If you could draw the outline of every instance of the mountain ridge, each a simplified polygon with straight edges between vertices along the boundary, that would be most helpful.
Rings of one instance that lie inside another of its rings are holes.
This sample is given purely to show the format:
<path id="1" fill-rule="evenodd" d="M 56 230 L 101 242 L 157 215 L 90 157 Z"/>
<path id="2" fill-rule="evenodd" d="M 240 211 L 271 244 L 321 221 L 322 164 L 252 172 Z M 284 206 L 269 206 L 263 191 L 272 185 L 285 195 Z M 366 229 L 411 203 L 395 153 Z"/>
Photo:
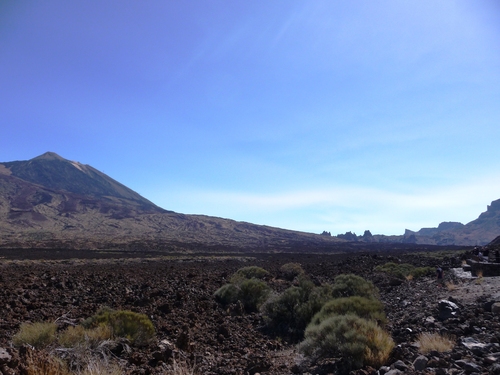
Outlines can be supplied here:
<path id="1" fill-rule="evenodd" d="M 348 231 L 345 235 L 331 236 L 295 231 L 204 215 L 188 215 L 166 210 L 156 205 L 129 188 L 89 165 L 65 159 L 54 152 L 47 152 L 29 160 L 0 163 L 0 247 L 37 247 L 56 246 L 74 248 L 101 248 L 119 246 L 153 246 L 163 248 L 180 244 L 198 246 L 238 248 L 284 249 L 316 246 L 322 248 L 334 247 L 342 243 L 383 243 L 427 245 L 452 245 L 471 246 L 487 244 L 500 234 L 500 199 L 492 202 L 478 218 L 466 224 L 455 222 L 442 222 L 435 228 L 422 228 L 417 231 L 406 230 L 404 234 L 399 236 L 373 235 L 367 230 L 362 237 Z"/>
<path id="2" fill-rule="evenodd" d="M 162 249 L 176 247 L 214 247 L 256 249 L 286 249 L 304 246 L 318 246 L 324 248 L 343 242 L 334 237 L 326 238 L 317 234 L 301 232 L 202 215 L 188 215 L 164 210 L 117 181 L 90 166 L 66 160 L 52 151 L 29 160 L 0 163 L 0 247 L 48 247 L 75 248 L 152 247 Z"/>
<path id="3" fill-rule="evenodd" d="M 372 235 L 368 229 L 361 237 L 351 232 L 337 235 L 338 238 L 345 239 L 356 242 L 383 243 L 396 243 L 422 245 L 429 245 L 446 246 L 450 245 L 469 246 L 483 246 L 488 244 L 500 235 L 500 199 L 492 201 L 487 207 L 487 210 L 479 215 L 478 218 L 466 224 L 451 221 L 447 222 L 441 222 L 437 227 L 423 228 L 417 231 L 406 229 L 404 235 L 388 235 L 378 234 Z"/>

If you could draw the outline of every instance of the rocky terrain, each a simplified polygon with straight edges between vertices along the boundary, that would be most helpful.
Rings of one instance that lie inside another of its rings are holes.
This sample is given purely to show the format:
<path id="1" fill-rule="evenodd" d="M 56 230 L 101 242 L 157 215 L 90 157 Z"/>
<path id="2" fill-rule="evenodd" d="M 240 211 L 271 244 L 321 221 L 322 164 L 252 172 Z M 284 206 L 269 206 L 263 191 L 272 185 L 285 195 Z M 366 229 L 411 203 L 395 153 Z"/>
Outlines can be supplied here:
<path id="1" fill-rule="evenodd" d="M 0 373 L 5 374 L 27 373 L 23 369 L 23 361 L 32 349 L 26 347 L 12 348 L 12 338 L 23 322 L 56 321 L 61 329 L 86 319 L 103 306 L 140 312 L 150 317 L 156 330 L 156 338 L 150 346 L 128 350 L 124 343 L 110 343 L 109 353 L 122 367 L 124 374 L 173 374 L 175 363 L 184 363 L 194 374 L 328 374 L 337 372 L 335 359 L 312 363 L 297 352 L 296 342 L 276 337 L 266 331 L 262 312 L 246 313 L 237 304 L 224 307 L 215 300 L 213 295 L 238 268 L 256 264 L 272 274 L 266 281 L 275 292 L 282 291 L 294 282 L 280 278 L 279 268 L 285 263 L 298 262 L 316 284 L 329 283 L 340 273 L 355 273 L 372 281 L 379 289 L 388 319 L 387 328 L 397 344 L 385 366 L 377 369 L 363 368 L 358 374 L 460 374 L 500 374 L 500 313 L 493 308 L 493 302 L 500 301 L 498 278 L 460 278 L 451 270 L 461 266 L 462 252 L 450 251 L 445 255 L 434 252 L 394 251 L 359 253 L 317 254 L 181 254 L 165 256 L 152 252 L 137 257 L 137 253 L 68 251 L 24 252 L 20 250 L 9 252 L 0 250 L 0 295 L 1 301 L 0 328 Z M 438 286 L 432 277 L 401 281 L 375 271 L 375 267 L 389 262 L 402 262 L 422 266 L 443 265 L 447 286 Z M 421 332 L 449 334 L 456 342 L 450 352 L 432 352 L 422 356 L 416 343 Z M 53 346 L 52 353 L 62 355 Z M 36 254 L 45 259 L 36 259 Z"/>

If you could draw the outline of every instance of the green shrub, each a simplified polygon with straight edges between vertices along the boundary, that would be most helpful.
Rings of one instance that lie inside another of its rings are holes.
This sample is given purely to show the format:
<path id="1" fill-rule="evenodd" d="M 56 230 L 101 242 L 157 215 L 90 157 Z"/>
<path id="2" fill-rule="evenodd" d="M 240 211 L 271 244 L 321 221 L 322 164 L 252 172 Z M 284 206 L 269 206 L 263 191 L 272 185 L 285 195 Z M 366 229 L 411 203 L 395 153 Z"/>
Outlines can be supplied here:
<path id="1" fill-rule="evenodd" d="M 280 295 L 267 302 L 263 308 L 268 327 L 278 334 L 290 336 L 292 338 L 302 338 L 304 330 L 311 319 L 331 297 L 332 286 L 328 285 L 317 287 L 309 280 L 302 278 L 299 281 L 299 286 L 294 286 L 287 289 Z"/>
<path id="2" fill-rule="evenodd" d="M 326 303 L 332 299 L 332 286 L 328 284 L 324 284 L 324 285 L 313 288 L 310 292 L 307 299 L 301 304 L 296 308 L 297 312 L 297 323 L 302 332 L 311 320 L 315 314 L 319 312 L 324 305 Z"/>
<path id="3" fill-rule="evenodd" d="M 245 267 L 238 270 L 231 276 L 230 281 L 231 283 L 236 284 L 241 283 L 243 280 L 255 278 L 256 279 L 262 279 L 270 274 L 269 272 L 262 268 L 257 266 L 248 266 L 250 267 Z"/>
<path id="4" fill-rule="evenodd" d="M 357 296 L 351 296 L 353 297 L 338 298 L 326 302 L 318 313 L 312 318 L 311 323 L 317 325 L 334 315 L 345 315 L 352 314 L 364 319 L 375 321 L 380 324 L 386 324 L 386 319 L 384 311 L 384 306 L 380 301 Z"/>
<path id="5" fill-rule="evenodd" d="M 218 302 L 224 305 L 241 301 L 244 306 L 246 311 L 256 311 L 267 298 L 270 292 L 270 289 L 264 281 L 253 278 L 251 279 L 243 279 L 237 284 L 226 284 L 217 290 L 214 294 L 215 297 Z"/>
<path id="6" fill-rule="evenodd" d="M 385 264 L 375 267 L 375 271 L 382 272 L 386 273 L 394 277 L 401 279 L 405 279 L 411 272 L 414 268 L 412 265 L 408 264 L 398 264 L 393 262 L 389 262 Z"/>
<path id="7" fill-rule="evenodd" d="M 435 268 L 431 267 L 418 267 L 414 269 L 411 274 L 414 278 L 418 278 L 428 276 L 432 276 L 436 273 Z"/>
<path id="8" fill-rule="evenodd" d="M 414 267 L 413 265 L 405 263 L 403 264 L 399 264 L 392 262 L 385 263 L 387 264 L 377 266 L 375 269 L 377 271 L 386 273 L 392 276 L 400 279 L 417 278 L 425 276 L 433 275 L 435 269 L 431 267 Z"/>
<path id="9" fill-rule="evenodd" d="M 222 304 L 225 305 L 236 302 L 238 299 L 239 289 L 236 285 L 232 284 L 225 284 L 214 293 L 214 295 L 217 301 Z"/>
<path id="10" fill-rule="evenodd" d="M 279 334 L 290 334 L 295 337 L 296 331 L 301 330 L 297 310 L 297 306 L 301 305 L 304 302 L 301 297 L 301 292 L 299 287 L 294 286 L 287 289 L 280 295 L 275 296 L 266 303 L 263 307 L 264 314 L 269 327 Z M 305 328 L 305 325 L 302 330 Z"/>
<path id="11" fill-rule="evenodd" d="M 113 336 L 127 338 L 133 344 L 139 346 L 146 345 L 154 338 L 155 332 L 153 324 L 146 315 L 125 310 L 120 310 L 116 311 L 105 308 L 98 311 L 95 315 L 83 322 L 83 326 L 86 328 L 94 328 L 100 325 L 107 325 L 111 328 Z"/>
<path id="12" fill-rule="evenodd" d="M 280 272 L 283 278 L 290 281 L 294 280 L 296 276 L 297 277 L 304 274 L 305 273 L 302 267 L 299 263 L 287 263 L 280 267 Z"/>
<path id="13" fill-rule="evenodd" d="M 22 323 L 20 327 L 19 332 L 13 336 L 13 344 L 16 346 L 20 346 L 26 344 L 28 344 L 38 349 L 43 348 L 49 345 L 54 342 L 56 338 L 55 334 L 57 329 L 57 324 L 50 322 L 37 322 L 35 323 Z"/>
<path id="14" fill-rule="evenodd" d="M 342 363 L 347 371 L 368 365 L 378 368 L 386 362 L 394 345 L 393 341 L 389 334 L 372 321 L 360 318 L 354 315 L 337 315 L 329 318 L 319 324 L 310 324 L 305 331 L 305 339 L 299 346 L 300 351 L 306 355 L 316 359 L 327 358 L 342 357 Z"/>
<path id="15" fill-rule="evenodd" d="M 247 311 L 257 311 L 258 309 L 267 298 L 270 292 L 270 289 L 264 281 L 253 278 L 242 281 L 239 287 L 238 299 L 242 302 L 244 306 Z"/>
<path id="16" fill-rule="evenodd" d="M 378 289 L 370 282 L 360 277 L 353 274 L 343 274 L 336 277 L 333 287 L 332 294 L 334 298 L 348 297 L 353 296 L 358 296 L 368 298 L 378 298 Z"/>

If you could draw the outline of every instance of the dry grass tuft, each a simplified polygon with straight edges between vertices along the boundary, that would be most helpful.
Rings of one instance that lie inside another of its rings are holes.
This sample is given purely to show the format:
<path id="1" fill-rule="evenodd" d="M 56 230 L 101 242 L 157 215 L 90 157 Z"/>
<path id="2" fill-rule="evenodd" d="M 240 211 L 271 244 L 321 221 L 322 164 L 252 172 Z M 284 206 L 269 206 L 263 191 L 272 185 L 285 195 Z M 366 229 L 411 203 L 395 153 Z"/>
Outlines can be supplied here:
<path id="1" fill-rule="evenodd" d="M 368 333 L 368 342 L 372 344 L 365 349 L 365 363 L 377 368 L 385 364 L 388 360 L 394 346 L 394 342 L 390 336 L 384 331 L 373 331 Z"/>
<path id="2" fill-rule="evenodd" d="M 57 324 L 50 322 L 39 322 L 35 323 L 22 323 L 20 327 L 19 332 L 13 336 L 13 344 L 18 347 L 27 344 L 39 349 L 47 346 L 54 342 L 56 338 L 55 334 L 57 329 Z"/>
<path id="3" fill-rule="evenodd" d="M 175 355 L 173 359 L 172 372 L 165 373 L 165 375 L 169 374 L 178 375 L 194 375 L 198 374 L 196 364 L 192 365 L 186 360 L 182 360 L 180 361 L 176 360 Z"/>
<path id="4" fill-rule="evenodd" d="M 477 278 L 476 277 L 475 283 L 478 285 L 482 284 L 483 280 L 484 282 L 483 275 L 483 270 L 477 270 L 476 274 Z"/>
<path id="5" fill-rule="evenodd" d="M 92 359 L 82 371 L 78 372 L 78 375 L 120 375 L 124 373 L 123 369 L 116 363 L 108 361 L 104 359 Z"/>
<path id="6" fill-rule="evenodd" d="M 457 286 L 452 282 L 445 282 L 445 285 L 448 291 L 452 291 L 456 290 Z"/>
<path id="7" fill-rule="evenodd" d="M 50 355 L 44 352 L 31 352 L 26 355 L 24 366 L 24 374 L 29 375 L 69 375 L 71 374 L 68 370 L 64 362 L 58 358 Z"/>
<path id="8" fill-rule="evenodd" d="M 436 334 L 438 333 L 421 333 L 418 337 L 417 341 L 419 345 L 421 354 L 426 354 L 432 351 L 443 352 L 447 352 L 452 350 L 455 344 L 455 342 L 451 336 Z"/>
<path id="9" fill-rule="evenodd" d="M 112 335 L 112 331 L 110 327 L 106 325 L 101 325 L 91 329 L 87 329 L 82 326 L 69 327 L 59 335 L 59 344 L 66 348 L 72 348 L 78 346 L 84 346 L 90 348 L 95 348 L 103 341 L 111 339 Z"/>

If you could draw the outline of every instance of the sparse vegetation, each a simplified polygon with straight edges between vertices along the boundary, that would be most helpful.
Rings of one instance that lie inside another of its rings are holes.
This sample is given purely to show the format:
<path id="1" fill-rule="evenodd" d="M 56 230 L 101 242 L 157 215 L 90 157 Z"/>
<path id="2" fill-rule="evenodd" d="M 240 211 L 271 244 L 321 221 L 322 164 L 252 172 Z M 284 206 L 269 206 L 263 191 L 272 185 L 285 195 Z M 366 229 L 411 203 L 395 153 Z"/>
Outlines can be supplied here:
<path id="1" fill-rule="evenodd" d="M 239 288 L 235 285 L 230 283 L 224 285 L 215 292 L 214 295 L 217 301 L 222 304 L 225 305 L 236 302 L 238 300 L 239 290 Z"/>
<path id="2" fill-rule="evenodd" d="M 59 334 L 58 341 L 61 346 L 68 348 L 72 348 L 76 346 L 84 346 L 90 348 L 96 348 L 102 341 L 111 339 L 112 335 L 112 330 L 110 326 L 101 324 L 93 328 L 89 328 L 87 329 L 80 325 L 76 326 L 70 326 Z"/>
<path id="3" fill-rule="evenodd" d="M 260 280 L 269 274 L 267 271 L 259 267 L 253 266 L 240 268 L 231 278 L 231 283 L 224 285 L 213 294 L 218 302 L 225 305 L 239 301 L 242 303 L 246 311 L 257 311 L 270 294 L 271 290 L 264 280 Z"/>
<path id="4" fill-rule="evenodd" d="M 96 313 L 96 314 L 82 323 L 85 328 L 95 328 L 101 325 L 106 325 L 110 327 L 112 332 L 112 337 L 123 337 L 128 339 L 134 345 L 140 346 L 148 344 L 155 337 L 155 332 L 153 324 L 146 315 L 124 310 L 120 310 L 116 311 L 111 309 L 103 308 Z"/>
<path id="5" fill-rule="evenodd" d="M 174 355 L 173 362 L 172 375 L 193 375 L 197 374 L 197 369 L 196 364 L 191 365 L 187 360 L 177 360 Z M 164 374 L 167 375 L 167 373 Z"/>
<path id="6" fill-rule="evenodd" d="M 297 277 L 301 275 L 305 274 L 305 272 L 302 267 L 299 263 L 287 263 L 280 267 L 280 272 L 283 278 L 290 281 L 294 280 Z"/>
<path id="7" fill-rule="evenodd" d="M 445 281 L 445 285 L 448 291 L 451 291 L 456 290 L 456 285 L 452 282 L 447 281 L 446 283 Z"/>
<path id="8" fill-rule="evenodd" d="M 258 309 L 266 299 L 270 293 L 270 289 L 267 284 L 263 281 L 252 278 L 253 279 L 244 280 L 239 286 L 238 299 L 242 302 L 244 306 L 247 311 L 257 311 Z"/>
<path id="9" fill-rule="evenodd" d="M 340 356 L 347 370 L 356 369 L 360 368 L 366 365 L 377 367 L 386 362 L 394 346 L 394 342 L 388 333 L 386 332 L 374 322 L 364 319 L 354 315 L 334 315 L 318 324 L 310 324 L 305 331 L 305 339 L 299 346 L 300 351 L 306 355 L 316 359 L 325 358 L 332 358 Z"/>
<path id="10" fill-rule="evenodd" d="M 380 301 L 357 296 L 353 296 L 351 297 L 339 298 L 328 301 L 314 317 L 311 321 L 311 324 L 319 325 L 325 320 L 335 315 L 347 315 L 352 314 L 364 319 L 375 321 L 379 324 L 385 324 L 386 320 L 384 310 L 384 306 Z"/>
<path id="11" fill-rule="evenodd" d="M 368 298 L 378 298 L 378 289 L 370 282 L 359 276 L 352 274 L 341 274 L 335 278 L 335 281 L 333 286 L 332 295 L 335 298 L 358 296 Z"/>
<path id="12" fill-rule="evenodd" d="M 124 372 L 122 368 L 115 362 L 110 361 L 104 358 L 92 358 L 87 364 L 83 370 L 76 373 L 79 375 L 122 375 Z"/>
<path id="13" fill-rule="evenodd" d="M 22 323 L 18 332 L 13 338 L 13 344 L 18 347 L 22 345 L 27 344 L 32 346 L 38 349 L 43 348 L 49 345 L 54 342 L 56 338 L 55 334 L 57 329 L 57 325 L 52 322 L 38 322 L 34 323 Z"/>
<path id="14" fill-rule="evenodd" d="M 30 351 L 26 355 L 23 366 L 25 375 L 70 375 L 70 373 L 65 362 L 58 358 L 43 351 Z"/>
<path id="15" fill-rule="evenodd" d="M 303 337 L 303 333 L 305 328 L 312 318 L 321 308 L 326 302 L 332 298 L 332 287 L 327 285 L 316 287 L 311 281 L 304 277 L 299 279 L 299 285 L 288 288 L 280 295 L 273 298 L 264 305 L 264 312 L 270 328 L 277 333 L 299 339 Z"/>
<path id="16" fill-rule="evenodd" d="M 241 283 L 243 280 L 255 278 L 256 279 L 262 279 L 269 275 L 269 272 L 262 268 L 257 266 L 250 266 L 248 267 L 244 267 L 238 270 L 231 276 L 230 281 L 231 283 L 236 284 Z"/>
<path id="17" fill-rule="evenodd" d="M 322 308 L 311 320 L 304 333 L 305 340 L 299 345 L 299 349 L 306 355 L 316 359 L 341 356 L 343 370 L 348 371 L 360 368 L 365 365 L 379 366 L 387 360 L 394 345 L 393 341 L 389 334 L 381 327 L 386 321 L 383 304 L 378 300 L 378 290 L 372 283 L 356 275 L 349 274 L 336 276 L 332 291 L 332 296 L 336 297 L 323 304 Z"/>
<path id="18" fill-rule="evenodd" d="M 435 273 L 435 268 L 431 267 L 416 267 L 411 273 L 411 274 L 413 277 L 414 278 L 418 278 L 428 276 L 433 276 Z"/>
<path id="19" fill-rule="evenodd" d="M 476 285 L 474 280 L 460 281 L 461 274 L 454 275 L 451 268 L 456 260 L 441 263 L 447 270 L 446 289 L 436 287 L 435 277 L 416 283 L 404 283 L 373 271 L 375 266 L 395 258 L 391 253 L 342 255 L 306 254 L 256 256 L 212 259 L 186 258 L 153 259 L 145 258 L 98 260 L 64 262 L 51 260 L 44 263 L 2 263 L 2 282 L 5 288 L 4 328 L 1 333 L 3 347 L 12 359 L 7 365 L 12 373 L 69 375 L 126 374 L 149 368 L 152 373 L 186 375 L 220 372 L 285 374 L 295 372 L 318 374 L 347 374 L 362 362 L 362 372 L 374 372 L 366 365 L 395 367 L 394 362 L 401 358 L 408 366 L 422 351 L 451 350 L 450 354 L 430 356 L 439 359 L 439 366 L 454 368 L 458 358 L 463 359 L 464 355 L 484 373 L 493 372 L 493 365 L 469 354 L 480 350 L 467 345 L 467 341 L 450 349 L 441 349 L 434 344 L 417 343 L 417 336 L 424 326 L 432 332 L 445 332 L 439 328 L 443 323 L 449 332 L 458 332 L 477 325 L 477 321 L 491 318 L 482 296 L 498 289 L 498 280 L 485 277 L 482 285 Z M 114 334 L 110 324 L 97 318 L 100 314 L 90 309 L 104 302 L 153 316 L 159 335 L 154 344 L 140 347 Z M 13 347 L 12 338 L 20 329 L 18 319 L 22 316 L 34 322 L 37 317 L 43 316 L 57 323 L 56 340 L 40 349 L 27 345 Z M 336 276 L 347 271 L 367 278 L 350 284 L 365 285 L 368 279 L 380 288 L 381 299 L 356 296 L 334 298 L 334 290 L 364 291 L 364 287 L 338 287 L 347 284 L 341 276 L 334 282 Z M 228 271 L 256 263 L 271 272 L 264 279 L 244 278 L 236 283 L 225 285 L 215 297 L 229 306 L 219 306 L 210 295 L 234 274 Z M 443 296 L 456 298 L 460 303 L 459 319 L 437 318 L 437 304 Z M 271 295 L 256 314 L 244 314 L 243 296 L 248 299 L 247 310 L 258 293 L 260 283 Z M 311 278 L 303 274 L 285 280 L 279 266 L 299 260 L 311 273 Z M 384 310 L 391 318 L 390 327 L 394 340 L 401 345 L 387 358 L 384 349 L 391 346 L 391 339 L 386 331 Z M 422 261 L 411 254 L 398 255 L 404 264 L 433 265 L 435 260 Z M 495 331 L 483 330 L 481 335 L 473 335 L 478 342 L 488 345 L 496 340 Z M 332 319 L 338 320 L 319 333 L 304 335 Z M 379 331 L 363 328 L 366 322 L 379 327 Z M 90 317 L 84 325 L 73 325 L 81 322 L 85 311 Z M 359 318 L 363 323 L 356 324 L 339 323 Z M 252 352 L 241 361 L 242 356 L 247 347 Z M 15 293 L 18 284 L 25 290 L 22 294 Z M 39 310 L 26 310 L 28 305 L 39 306 Z M 298 356 L 293 346 L 302 352 L 305 356 Z M 389 301 L 385 307 L 380 301 Z M 307 344 L 313 349 L 301 348 Z"/>
<path id="20" fill-rule="evenodd" d="M 375 271 L 387 273 L 393 277 L 403 280 L 405 279 L 410 280 L 418 278 L 425 276 L 430 276 L 434 274 L 435 270 L 431 267 L 416 267 L 410 264 L 405 263 L 399 264 L 393 262 L 389 262 L 385 264 L 375 267 Z"/>
<path id="21" fill-rule="evenodd" d="M 476 275 L 477 279 L 482 279 L 483 277 L 483 271 L 482 269 L 478 269 L 476 272 Z"/>
<path id="22" fill-rule="evenodd" d="M 441 335 L 437 333 L 421 333 L 418 337 L 417 344 L 419 345 L 419 349 L 422 354 L 426 354 L 432 351 L 443 352 L 447 352 L 453 349 L 455 343 L 451 336 Z"/>

